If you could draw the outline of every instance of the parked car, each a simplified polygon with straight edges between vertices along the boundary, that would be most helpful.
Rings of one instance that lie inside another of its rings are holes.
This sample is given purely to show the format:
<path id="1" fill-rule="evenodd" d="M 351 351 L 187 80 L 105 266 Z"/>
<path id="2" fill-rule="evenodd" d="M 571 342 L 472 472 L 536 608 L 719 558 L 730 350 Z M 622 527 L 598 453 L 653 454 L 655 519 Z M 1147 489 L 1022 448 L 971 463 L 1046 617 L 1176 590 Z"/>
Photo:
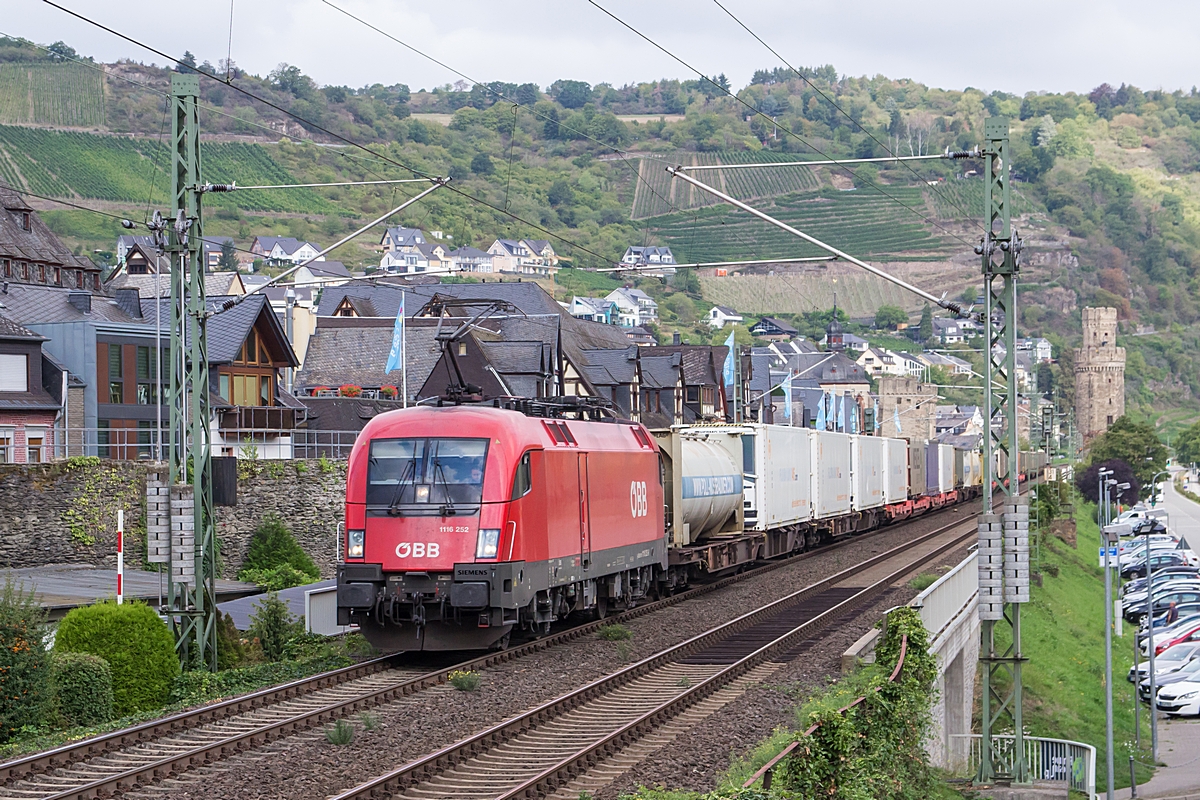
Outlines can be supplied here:
<path id="1" fill-rule="evenodd" d="M 1156 669 L 1155 686 L 1157 692 L 1164 687 L 1188 681 L 1200 681 L 1200 658 L 1193 658 L 1178 669 L 1165 674 L 1158 674 Z M 1138 691 L 1141 700 L 1148 703 L 1150 699 L 1150 681 L 1148 675 L 1139 682 Z"/>
<path id="2" fill-rule="evenodd" d="M 1155 668 L 1156 676 L 1162 676 L 1180 669 L 1195 658 L 1200 657 L 1200 641 L 1176 646 L 1165 652 L 1159 657 L 1156 653 Z M 1130 668 L 1127 678 L 1131 683 L 1149 676 L 1149 660 L 1144 660 Z"/>
<path id="3" fill-rule="evenodd" d="M 1149 561 L 1149 568 L 1157 574 L 1160 569 L 1173 567 L 1188 566 L 1188 561 L 1183 551 L 1176 549 L 1164 551 L 1152 551 Z M 1147 559 L 1143 559 L 1123 567 L 1120 574 L 1122 578 L 1126 579 L 1146 577 L 1147 573 Z"/>
<path id="4" fill-rule="evenodd" d="M 1170 579 L 1191 578 L 1200 578 L 1200 568 L 1185 565 L 1162 568 L 1161 570 L 1155 567 L 1154 578 L 1156 584 L 1163 583 Z M 1148 580 L 1145 576 L 1133 579 L 1122 585 L 1120 591 L 1123 596 L 1131 592 L 1145 590 Z"/>
<path id="5" fill-rule="evenodd" d="M 1119 551 L 1118 564 L 1121 569 L 1125 568 L 1128 564 L 1145 559 L 1147 550 L 1151 553 L 1178 549 L 1180 543 L 1176 540 L 1164 540 L 1162 541 L 1150 541 L 1149 548 L 1143 543 L 1130 547 L 1123 551 Z"/>
<path id="6" fill-rule="evenodd" d="M 1175 603 L 1177 606 L 1185 603 L 1200 603 L 1200 586 L 1188 585 L 1182 586 L 1165 588 L 1160 592 L 1157 588 L 1151 604 L 1154 615 L 1160 613 L 1168 608 L 1171 603 Z M 1125 619 L 1131 622 L 1137 622 L 1146 615 L 1146 604 L 1143 597 L 1143 602 L 1131 604 L 1124 612 Z"/>
<path id="7" fill-rule="evenodd" d="M 1166 543 L 1178 544 L 1178 536 L 1168 533 L 1158 533 L 1152 534 L 1148 537 L 1144 535 L 1133 535 L 1127 538 L 1122 538 L 1118 545 L 1118 553 L 1123 555 L 1136 550 L 1143 549 L 1147 546 L 1147 537 L 1150 545 Z"/>
<path id="8" fill-rule="evenodd" d="M 1200 716 L 1200 682 L 1194 681 L 1183 681 L 1160 689 L 1155 700 L 1155 709 L 1171 716 Z"/>
<path id="9" fill-rule="evenodd" d="M 1186 615 L 1181 610 L 1180 617 L 1175 623 L 1168 625 L 1163 621 L 1165 614 L 1158 616 L 1154 632 L 1154 640 L 1156 644 L 1169 640 L 1180 630 L 1189 625 L 1200 623 L 1200 613 L 1189 611 Z M 1143 656 L 1148 656 L 1149 652 L 1147 642 L 1149 635 L 1148 628 L 1140 628 L 1138 634 L 1138 647 Z"/>
<path id="10" fill-rule="evenodd" d="M 1156 657 L 1164 653 L 1169 653 L 1175 647 L 1189 647 L 1194 643 L 1200 643 L 1200 623 L 1194 622 L 1177 630 L 1171 637 L 1157 642 L 1155 649 Z"/>
<path id="11" fill-rule="evenodd" d="M 1153 590 L 1156 598 L 1167 592 L 1171 591 L 1200 588 L 1200 580 L 1192 578 L 1175 578 L 1160 585 L 1156 580 Z M 1140 591 L 1131 592 L 1121 599 L 1123 608 L 1130 610 L 1136 608 L 1144 614 L 1149 589 L 1148 587 Z"/>

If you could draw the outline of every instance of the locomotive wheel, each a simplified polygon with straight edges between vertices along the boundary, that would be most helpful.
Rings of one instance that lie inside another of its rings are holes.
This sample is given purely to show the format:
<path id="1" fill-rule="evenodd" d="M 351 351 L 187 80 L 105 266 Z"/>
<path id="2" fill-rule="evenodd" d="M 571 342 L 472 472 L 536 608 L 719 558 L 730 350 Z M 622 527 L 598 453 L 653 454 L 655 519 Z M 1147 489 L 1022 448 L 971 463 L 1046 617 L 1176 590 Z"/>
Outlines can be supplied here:
<path id="1" fill-rule="evenodd" d="M 608 614 L 608 603 L 607 598 L 598 598 L 593 611 L 594 616 L 596 620 L 601 620 L 606 618 Z"/>
<path id="2" fill-rule="evenodd" d="M 511 636 L 511 630 L 505 633 L 502 637 L 491 645 L 489 649 L 493 651 L 504 651 L 508 649 Z"/>

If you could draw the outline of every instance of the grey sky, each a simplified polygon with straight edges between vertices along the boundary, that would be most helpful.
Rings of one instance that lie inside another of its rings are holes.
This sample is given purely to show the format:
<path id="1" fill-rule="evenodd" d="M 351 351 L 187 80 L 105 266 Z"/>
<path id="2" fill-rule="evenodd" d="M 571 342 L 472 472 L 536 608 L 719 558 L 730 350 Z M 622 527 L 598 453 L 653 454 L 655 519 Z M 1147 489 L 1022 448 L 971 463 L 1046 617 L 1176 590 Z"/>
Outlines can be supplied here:
<path id="1" fill-rule="evenodd" d="M 727 0 L 727 6 L 795 66 L 831 63 L 842 73 L 912 78 L 932 86 L 951 89 L 1087 91 L 1101 82 L 1130 82 L 1142 88 L 1189 89 L 1200 82 L 1200 5 L 1194 0 L 1145 0 L 1135 3 L 1106 0 L 1013 0 L 992 6 L 1006 11 L 990 28 L 998 38 L 985 40 L 982 23 L 967 20 L 989 6 L 978 4 L 914 4 L 873 0 L 813 3 L 790 0 Z M 441 0 L 330 0 L 479 80 L 533 81 L 544 87 L 559 77 L 620 84 L 666 77 L 688 79 L 696 76 L 608 18 L 584 0 Z M 282 60 L 299 66 L 321 84 L 408 83 L 413 90 L 454 82 L 457 77 L 335 11 L 320 0 L 234 0 L 233 59 L 247 71 L 264 75 Z M 723 72 L 740 88 L 756 68 L 778 66 L 777 59 L 741 29 L 710 0 L 596 0 L 635 27 L 708 75 Z M 226 0 L 191 3 L 136 0 L 55 0 L 69 8 L 174 55 L 188 50 L 215 63 L 227 53 L 230 5 Z M 0 30 L 45 44 L 60 39 L 103 62 L 125 57 L 148 62 L 162 60 L 36 0 L 1 0 Z"/>

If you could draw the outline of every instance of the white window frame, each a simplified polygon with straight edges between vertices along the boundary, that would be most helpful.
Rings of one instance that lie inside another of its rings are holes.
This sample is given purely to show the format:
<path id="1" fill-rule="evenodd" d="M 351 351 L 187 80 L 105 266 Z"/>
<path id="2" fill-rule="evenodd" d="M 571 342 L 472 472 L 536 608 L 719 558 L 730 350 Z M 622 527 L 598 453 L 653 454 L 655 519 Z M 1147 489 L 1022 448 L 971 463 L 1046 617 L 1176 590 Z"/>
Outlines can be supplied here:
<path id="1" fill-rule="evenodd" d="M 7 392 L 29 392 L 29 355 L 25 353 L 0 353 L 0 391 Z M 19 385 L 15 382 L 9 383 L 7 379 L 11 376 L 20 373 L 20 380 Z"/>

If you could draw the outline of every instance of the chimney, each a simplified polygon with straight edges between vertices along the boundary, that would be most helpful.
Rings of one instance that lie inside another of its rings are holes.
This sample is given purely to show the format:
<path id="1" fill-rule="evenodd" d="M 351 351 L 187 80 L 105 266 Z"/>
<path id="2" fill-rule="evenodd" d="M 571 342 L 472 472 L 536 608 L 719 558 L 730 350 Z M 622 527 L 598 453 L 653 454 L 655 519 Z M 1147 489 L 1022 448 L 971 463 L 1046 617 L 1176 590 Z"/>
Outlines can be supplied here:
<path id="1" fill-rule="evenodd" d="M 68 296 L 68 302 L 82 313 L 90 313 L 91 309 L 91 302 L 92 298 L 90 293 L 83 291 L 71 291 Z"/>
<path id="2" fill-rule="evenodd" d="M 672 345 L 681 345 L 681 335 L 678 331 L 674 331 L 672 337 Z"/>
<path id="3" fill-rule="evenodd" d="M 135 287 L 126 287 L 124 288 L 118 288 L 115 292 L 115 296 L 116 304 L 131 317 L 138 319 L 142 318 L 142 313 L 140 305 L 140 296 L 139 289 Z"/>

